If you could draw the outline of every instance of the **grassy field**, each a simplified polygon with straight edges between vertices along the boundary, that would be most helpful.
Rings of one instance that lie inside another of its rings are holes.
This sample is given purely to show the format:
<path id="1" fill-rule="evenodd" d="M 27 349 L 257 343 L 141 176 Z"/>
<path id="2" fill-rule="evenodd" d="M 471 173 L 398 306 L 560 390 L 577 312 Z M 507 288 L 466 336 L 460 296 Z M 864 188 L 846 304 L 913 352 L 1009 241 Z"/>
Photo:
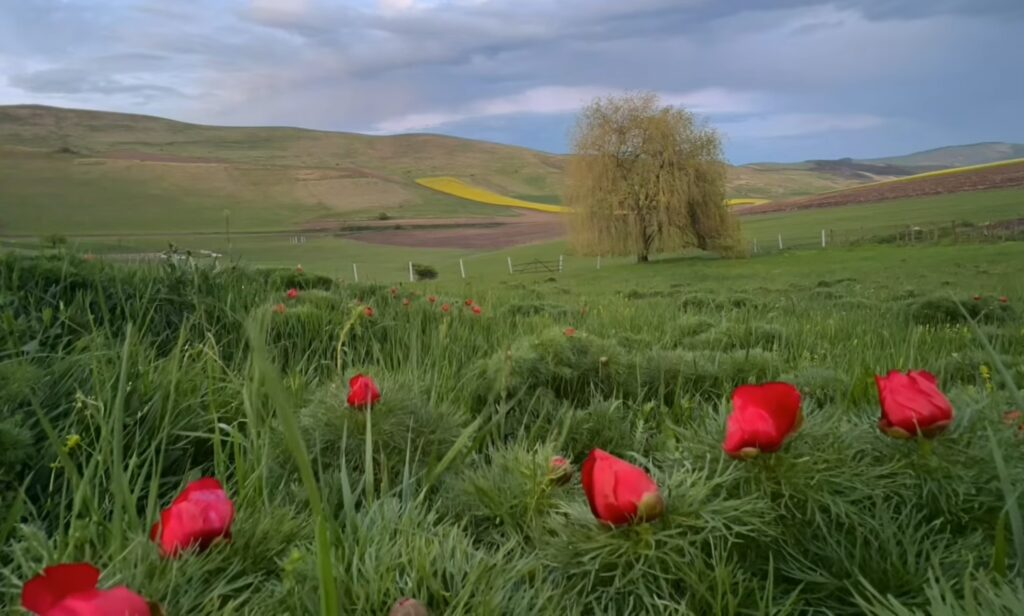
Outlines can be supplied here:
<path id="1" fill-rule="evenodd" d="M 488 252 L 394 247 L 362 242 L 331 234 L 305 233 L 305 243 L 292 243 L 297 233 L 250 234 L 234 233 L 229 244 L 221 226 L 219 231 L 203 235 L 159 233 L 144 236 L 114 233 L 103 237 L 77 238 L 72 242 L 77 251 L 113 255 L 128 255 L 159 252 L 167 249 L 170 240 L 182 250 L 212 251 L 225 255 L 225 260 L 259 266 L 290 267 L 301 264 L 308 269 L 347 280 L 352 280 L 352 264 L 356 262 L 362 281 L 397 282 L 408 279 L 408 261 L 427 263 L 438 268 L 444 281 L 460 276 L 458 261 L 462 259 L 470 279 L 507 275 L 507 258 L 519 263 L 537 259 L 554 261 L 562 254 L 567 271 L 581 273 L 596 269 L 596 258 L 574 256 L 564 241 Z M 749 246 L 756 238 L 762 251 L 777 248 L 777 236 L 782 233 L 785 248 L 819 249 L 821 229 L 826 229 L 833 245 L 865 238 L 889 236 L 912 225 L 929 228 L 957 223 L 980 223 L 1024 217 L 1024 190 L 1001 190 L 928 197 L 856 206 L 801 210 L 792 212 L 741 217 L 742 230 Z M 40 249 L 39 238 L 31 237 L 7 242 L 6 246 L 32 250 Z M 628 263 L 628 258 L 616 259 L 604 257 L 603 264 Z M 480 206 L 502 212 L 507 209 Z"/>
<path id="2" fill-rule="evenodd" d="M 48 564 L 88 559 L 104 570 L 102 586 L 125 584 L 173 614 L 379 614 L 404 595 L 416 597 L 437 614 L 1016 614 L 1024 611 L 1024 533 L 1019 500 L 1024 454 L 1017 426 L 1003 425 L 1003 413 L 1024 403 L 1016 390 L 1024 384 L 1024 281 L 1017 275 L 1024 245 L 882 247 L 786 253 L 750 260 L 669 259 L 643 266 L 608 260 L 599 271 L 582 258 L 560 276 L 502 276 L 497 254 L 473 259 L 474 278 L 386 286 L 342 284 L 311 272 L 182 266 L 124 267 L 68 257 L 0 256 L 0 604 L 16 606 L 21 583 Z M 577 477 L 562 488 L 547 480 L 548 461 L 557 453 L 579 465 L 593 447 L 627 459 L 650 471 L 668 503 L 661 521 L 611 530 L 595 522 Z M 777 379 L 793 383 L 802 391 L 806 425 L 781 451 L 744 463 L 724 456 L 721 441 L 733 387 Z M 150 524 L 187 482 L 202 476 L 218 477 L 238 508 L 231 541 L 175 560 L 163 560 L 147 536 Z M 953 428 L 933 442 L 894 441 L 878 432 L 873 374 L 910 368 L 932 370 L 957 411 Z M 360 371 L 379 383 L 383 399 L 368 413 L 346 407 L 347 380 Z M 555 255 L 558 245 L 514 251 L 516 257 Z M 483 309 L 475 316 L 462 302 L 469 296 Z M 283 299 L 293 285 L 301 290 L 296 300 Z M 368 319 L 359 301 L 376 309 Z"/>
<path id="3" fill-rule="evenodd" d="M 941 225 L 950 225 L 953 221 L 979 224 L 1024 218 L 1024 189 L 1009 189 L 962 193 L 886 201 L 874 203 L 752 215 L 741 217 L 743 232 L 748 239 L 758 238 L 763 242 L 774 240 L 779 233 L 800 243 L 820 236 L 820 230 L 827 229 L 851 237 L 877 235 L 914 225 L 930 228 Z"/>

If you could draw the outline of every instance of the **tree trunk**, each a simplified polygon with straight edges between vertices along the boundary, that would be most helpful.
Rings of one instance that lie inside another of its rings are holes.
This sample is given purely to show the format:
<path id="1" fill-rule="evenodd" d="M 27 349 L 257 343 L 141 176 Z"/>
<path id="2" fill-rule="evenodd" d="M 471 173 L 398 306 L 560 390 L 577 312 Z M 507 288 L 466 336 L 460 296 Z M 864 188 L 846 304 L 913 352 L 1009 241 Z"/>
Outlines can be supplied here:
<path id="1" fill-rule="evenodd" d="M 643 253 L 637 254 L 637 255 L 636 259 L 637 263 L 645 263 L 649 262 L 649 258 L 648 254 L 645 252 Z"/>

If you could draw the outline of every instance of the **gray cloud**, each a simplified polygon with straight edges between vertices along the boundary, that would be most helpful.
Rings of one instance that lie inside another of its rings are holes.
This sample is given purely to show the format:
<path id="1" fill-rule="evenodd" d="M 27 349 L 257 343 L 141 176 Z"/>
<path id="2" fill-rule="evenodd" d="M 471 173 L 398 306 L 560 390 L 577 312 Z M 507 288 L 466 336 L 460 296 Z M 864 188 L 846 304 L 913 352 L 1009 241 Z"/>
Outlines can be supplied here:
<path id="1" fill-rule="evenodd" d="M 1005 76 L 1019 72 L 1016 59 L 1024 54 L 1024 3 L 1017 0 L 780 0 L 769 4 L 759 0 L 478 0 L 266 0 L 115 0 L 101 5 L 83 0 L 15 2 L 0 19 L 0 74 L 8 76 L 6 88 L 0 85 L 0 102 L 86 103 L 206 122 L 305 125 L 320 128 L 373 131 L 423 128 L 561 149 L 576 98 L 628 89 L 652 89 L 691 106 L 694 93 L 715 92 L 715 106 L 702 101 L 701 110 L 729 131 L 731 152 L 765 151 L 776 143 L 783 158 L 797 145 L 811 149 L 803 157 L 821 157 L 846 142 L 882 154 L 964 138 L 1024 138 L 1012 109 L 1024 103 L 1024 86 Z M 979 112 L 962 114 L 965 105 Z"/>
<path id="2" fill-rule="evenodd" d="M 145 99 L 155 96 L 185 96 L 182 92 L 167 86 L 148 83 L 134 83 L 123 81 L 118 78 L 96 74 L 95 69 L 55 68 L 13 75 L 8 78 L 8 84 L 30 93 L 51 94 L 133 94 Z"/>

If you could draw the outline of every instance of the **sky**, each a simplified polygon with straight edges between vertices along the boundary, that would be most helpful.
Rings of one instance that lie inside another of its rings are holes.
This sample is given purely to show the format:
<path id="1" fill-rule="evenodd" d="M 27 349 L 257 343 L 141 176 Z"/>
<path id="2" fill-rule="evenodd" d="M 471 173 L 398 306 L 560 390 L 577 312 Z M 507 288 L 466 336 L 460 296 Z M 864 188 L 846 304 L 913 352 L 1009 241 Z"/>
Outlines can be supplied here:
<path id="1" fill-rule="evenodd" d="M 557 153 L 568 152 L 577 110 L 596 97 L 639 90 L 657 92 L 666 105 L 682 105 L 706 119 L 722 132 L 727 156 L 734 163 L 896 155 L 945 145 L 989 141 L 1024 141 L 1024 0 L 72 0 L 0 0 L 0 104 L 32 103 L 148 114 L 204 124 L 278 125 L 379 134 L 433 132 L 524 146 Z"/>

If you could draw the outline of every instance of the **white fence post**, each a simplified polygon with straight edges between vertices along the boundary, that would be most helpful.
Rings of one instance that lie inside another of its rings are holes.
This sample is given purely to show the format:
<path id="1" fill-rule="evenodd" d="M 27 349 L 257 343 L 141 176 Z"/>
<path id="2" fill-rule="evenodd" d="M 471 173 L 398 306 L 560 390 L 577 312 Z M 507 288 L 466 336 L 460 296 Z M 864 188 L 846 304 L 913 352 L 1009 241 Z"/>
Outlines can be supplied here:
<path id="1" fill-rule="evenodd" d="M 410 260 L 409 265 L 409 278 L 410 282 L 415 282 L 415 280 L 412 262 Z"/>
<path id="2" fill-rule="evenodd" d="M 821 242 L 822 248 L 826 248 L 826 230 L 822 228 L 821 233 Z"/>
<path id="3" fill-rule="evenodd" d="M 513 274 L 513 267 L 511 257 L 507 257 L 508 268 L 509 274 Z"/>
<path id="4" fill-rule="evenodd" d="M 465 270 L 464 266 L 463 259 L 460 258 L 459 261 L 461 276 L 464 280 L 466 277 Z"/>
<path id="5" fill-rule="evenodd" d="M 783 248 L 783 241 L 781 232 L 778 236 L 778 245 L 780 250 L 784 249 Z"/>
<path id="6" fill-rule="evenodd" d="M 758 242 L 756 238 L 753 241 L 753 253 L 756 254 L 758 253 Z"/>
<path id="7" fill-rule="evenodd" d="M 559 255 L 558 267 L 558 271 L 561 272 L 563 271 L 563 255 Z"/>
<path id="8" fill-rule="evenodd" d="M 353 270 L 354 282 L 358 283 L 359 281 L 357 266 L 354 262 L 352 265 Z"/>

